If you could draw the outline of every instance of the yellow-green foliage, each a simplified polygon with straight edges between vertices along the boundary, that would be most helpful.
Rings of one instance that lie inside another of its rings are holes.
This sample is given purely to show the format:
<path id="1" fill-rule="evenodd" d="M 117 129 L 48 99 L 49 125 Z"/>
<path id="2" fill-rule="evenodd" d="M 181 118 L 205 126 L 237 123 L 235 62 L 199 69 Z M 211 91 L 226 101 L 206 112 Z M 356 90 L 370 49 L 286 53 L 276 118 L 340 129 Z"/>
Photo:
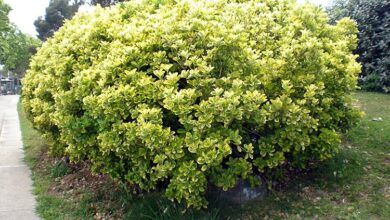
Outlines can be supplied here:
<path id="1" fill-rule="evenodd" d="M 23 105 L 33 123 L 51 143 L 51 152 L 67 154 L 74 160 L 88 160 L 96 171 L 108 173 L 117 179 L 135 184 L 145 190 L 151 190 L 159 186 L 166 186 L 165 192 L 169 198 L 185 202 L 189 206 L 201 207 L 208 204 L 203 195 L 209 183 L 227 189 L 233 186 L 239 178 L 254 180 L 255 175 L 282 164 L 304 166 L 308 161 L 328 159 L 339 149 L 340 134 L 353 124 L 360 113 L 351 105 L 350 91 L 355 89 L 360 66 L 351 52 L 356 46 L 356 28 L 354 22 L 344 18 L 334 26 L 328 24 L 328 17 L 321 8 L 311 5 L 298 5 L 292 0 L 259 0 L 255 1 L 195 0 L 161 1 L 141 0 L 132 1 L 106 9 L 98 8 L 91 14 L 78 14 L 44 44 L 32 61 L 30 69 L 23 82 Z"/>

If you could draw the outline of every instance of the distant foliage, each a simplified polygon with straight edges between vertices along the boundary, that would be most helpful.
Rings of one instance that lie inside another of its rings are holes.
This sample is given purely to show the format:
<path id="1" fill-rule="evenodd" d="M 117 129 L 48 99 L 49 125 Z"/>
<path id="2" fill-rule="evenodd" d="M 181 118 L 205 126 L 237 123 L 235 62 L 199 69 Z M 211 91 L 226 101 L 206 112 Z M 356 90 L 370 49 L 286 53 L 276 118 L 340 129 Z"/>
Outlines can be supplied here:
<path id="1" fill-rule="evenodd" d="M 62 26 L 65 20 L 73 17 L 78 10 L 79 6 L 80 6 L 85 2 L 82 0 L 77 0 L 73 1 L 69 0 L 50 0 L 48 7 L 46 9 L 45 16 L 43 17 L 40 16 L 37 20 L 34 21 L 34 24 L 38 33 L 38 38 L 43 41 L 45 41 L 50 37 Z"/>
<path id="2" fill-rule="evenodd" d="M 3 0 L 0 0 L 0 31 L 1 35 L 3 35 L 2 33 L 9 30 L 9 20 L 8 15 L 11 9 L 9 5 L 5 4 Z"/>
<path id="3" fill-rule="evenodd" d="M 9 14 L 11 7 L 6 4 L 1 0 L 0 1 L 0 63 L 3 67 L 2 68 L 7 71 L 12 71 L 15 76 L 22 77 L 27 69 L 28 68 L 29 60 L 34 53 L 35 55 L 36 49 L 40 44 L 40 41 L 30 36 L 23 33 L 15 26 L 9 21 Z"/>
<path id="4" fill-rule="evenodd" d="M 363 67 L 361 77 L 360 79 L 362 88 L 369 90 L 387 92 L 385 93 L 390 93 L 390 0 L 338 0 L 329 10 L 333 20 L 337 20 L 343 17 L 350 17 L 358 22 L 359 36 L 359 42 L 355 53 L 359 55 L 358 61 L 362 63 Z"/>
<path id="5" fill-rule="evenodd" d="M 32 61 L 31 68 L 23 81 L 22 103 L 35 127 L 51 142 L 51 152 L 69 155 L 72 160 L 88 160 L 95 171 L 107 173 L 114 178 L 137 185 L 143 190 L 164 189 L 168 198 L 196 207 L 207 206 L 204 194 L 210 184 L 226 189 L 233 187 L 241 177 L 255 183 L 258 174 L 283 164 L 304 167 L 307 163 L 330 158 L 339 150 L 340 132 L 346 131 L 361 114 L 352 106 L 350 94 L 356 87 L 360 66 L 352 53 L 357 41 L 355 23 L 349 19 L 343 19 L 332 25 L 323 9 L 312 5 L 298 5 L 292 0 L 233 1 L 223 0 L 205 0 L 159 1 L 131 1 L 106 9 L 98 8 L 91 14 L 78 14 L 44 44 Z"/>
<path id="6" fill-rule="evenodd" d="M 10 23 L 9 18 L 8 16 L 11 9 L 11 7 L 7 4 L 5 4 L 3 0 L 0 0 L 0 59 L 0 63 L 3 64 L 4 62 L 5 61 L 1 61 L 5 59 L 6 54 L 5 50 L 7 49 L 8 45 L 7 41 L 6 39 L 9 31 L 11 31 L 12 27 Z"/>
<path id="7" fill-rule="evenodd" d="M 0 43 L 2 49 L 0 53 L 0 63 L 4 66 L 4 70 L 5 69 L 13 72 L 15 76 L 19 77 L 23 77 L 23 76 L 28 68 L 30 59 L 36 52 L 36 48 L 40 46 L 41 42 L 37 39 L 23 33 L 13 26 L 11 26 L 9 31 L 1 39 L 2 43 Z"/>

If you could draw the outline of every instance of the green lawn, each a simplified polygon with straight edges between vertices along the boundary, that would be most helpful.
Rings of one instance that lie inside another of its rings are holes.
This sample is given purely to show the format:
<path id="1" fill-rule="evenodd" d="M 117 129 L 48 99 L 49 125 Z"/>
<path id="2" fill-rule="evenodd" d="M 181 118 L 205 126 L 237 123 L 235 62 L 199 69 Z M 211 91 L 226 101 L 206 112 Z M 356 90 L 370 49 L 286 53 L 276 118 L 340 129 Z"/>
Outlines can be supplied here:
<path id="1" fill-rule="evenodd" d="M 306 173 L 299 175 L 281 190 L 274 190 L 265 199 L 248 203 L 244 205 L 229 204 L 214 197 L 210 198 L 210 209 L 197 211 L 173 204 L 161 197 L 159 193 L 135 196 L 124 186 L 114 183 L 104 176 L 92 177 L 83 165 L 70 165 L 61 159 L 48 157 L 45 153 L 46 147 L 44 142 L 26 119 L 24 113 L 20 111 L 23 139 L 26 151 L 26 160 L 32 169 L 35 191 L 38 202 L 38 213 L 45 219 L 105 219 L 109 218 L 140 219 L 279 219 L 390 219 L 390 95 L 374 93 L 359 92 L 355 95 L 358 100 L 357 104 L 364 110 L 366 114 L 359 125 L 347 134 L 341 152 L 331 160 L 324 162 Z"/>

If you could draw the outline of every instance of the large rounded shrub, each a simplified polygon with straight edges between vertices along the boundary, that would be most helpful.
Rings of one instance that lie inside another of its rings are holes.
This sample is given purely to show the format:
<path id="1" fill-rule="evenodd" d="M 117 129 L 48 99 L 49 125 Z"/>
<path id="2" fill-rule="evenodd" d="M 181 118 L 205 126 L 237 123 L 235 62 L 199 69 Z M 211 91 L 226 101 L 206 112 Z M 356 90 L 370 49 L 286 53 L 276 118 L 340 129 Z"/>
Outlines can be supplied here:
<path id="1" fill-rule="evenodd" d="M 356 46 L 356 26 L 350 19 L 342 19 L 335 26 L 329 25 L 327 16 L 323 10 L 313 5 L 298 5 L 292 0 L 231 1 L 226 0 L 168 1 L 163 4 L 145 0 L 128 2 L 108 9 L 97 8 L 92 14 L 79 14 L 69 21 L 50 39 L 44 44 L 32 61 L 30 69 L 23 82 L 23 105 L 33 123 L 50 142 L 52 152 L 68 155 L 74 160 L 87 160 L 96 171 L 107 173 L 114 178 L 137 185 L 144 190 L 163 188 L 169 198 L 184 201 L 190 206 L 200 207 L 207 204 L 203 196 L 208 185 L 212 184 L 225 189 L 233 187 L 240 178 L 255 181 L 258 174 L 280 165 L 304 166 L 306 163 L 331 157 L 339 149 L 340 132 L 346 131 L 360 113 L 351 106 L 350 92 L 355 88 L 360 67 L 351 52 Z"/>

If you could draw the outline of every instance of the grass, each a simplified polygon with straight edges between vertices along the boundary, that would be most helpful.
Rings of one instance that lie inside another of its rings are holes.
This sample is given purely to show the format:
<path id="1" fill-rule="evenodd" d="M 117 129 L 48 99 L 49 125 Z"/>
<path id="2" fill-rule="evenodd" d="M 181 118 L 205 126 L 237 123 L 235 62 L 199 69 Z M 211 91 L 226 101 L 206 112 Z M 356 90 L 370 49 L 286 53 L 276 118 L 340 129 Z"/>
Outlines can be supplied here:
<path id="1" fill-rule="evenodd" d="M 172 203 L 165 199 L 158 193 L 143 195 L 135 195 L 125 186 L 115 183 L 108 179 L 104 179 L 98 187 L 90 186 L 77 187 L 77 185 L 86 175 L 62 160 L 57 158 L 50 158 L 45 155 L 46 147 L 44 142 L 26 119 L 24 113 L 20 111 L 23 139 L 26 151 L 26 160 L 33 172 L 34 187 L 38 202 L 38 212 L 43 219 L 105 219 L 109 218 L 136 219 L 305 219 L 390 219 L 390 95 L 375 93 L 359 92 L 355 95 L 358 100 L 358 104 L 366 113 L 360 124 L 347 134 L 341 152 L 332 159 L 318 165 L 307 173 L 298 176 L 286 187 L 280 190 L 273 191 L 263 200 L 255 201 L 242 205 L 228 204 L 215 197 L 210 198 L 210 207 L 206 210 L 194 210 Z M 71 176 L 77 176 L 71 181 L 65 182 L 65 186 L 60 182 Z M 52 190 L 61 185 L 60 189 Z M 66 185 L 76 185 L 70 187 Z"/>

